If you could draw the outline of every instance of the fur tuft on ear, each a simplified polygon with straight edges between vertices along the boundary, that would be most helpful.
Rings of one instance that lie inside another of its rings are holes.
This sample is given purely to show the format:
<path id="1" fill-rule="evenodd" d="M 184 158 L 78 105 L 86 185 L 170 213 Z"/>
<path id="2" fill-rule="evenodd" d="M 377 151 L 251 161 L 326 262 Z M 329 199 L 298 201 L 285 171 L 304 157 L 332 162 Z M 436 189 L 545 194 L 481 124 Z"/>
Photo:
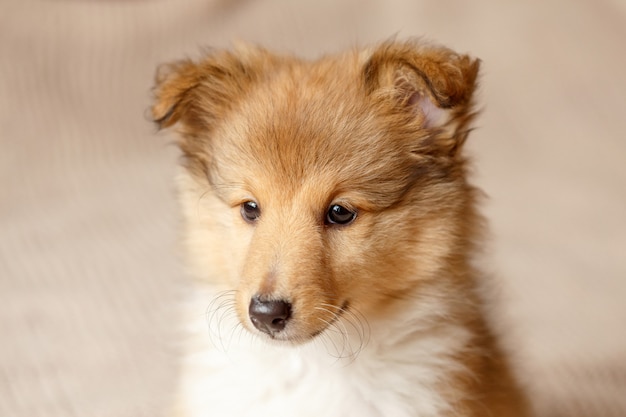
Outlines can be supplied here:
<path id="1" fill-rule="evenodd" d="M 234 103 L 241 99 L 257 79 L 264 65 L 262 49 L 241 44 L 232 51 L 212 51 L 199 61 L 195 62 L 189 59 L 161 65 L 158 69 L 155 77 L 154 102 L 151 111 L 154 122 L 161 128 L 166 128 L 178 123 L 183 124 L 183 133 L 193 131 L 197 128 L 209 131 L 215 121 L 221 119 Z"/>
<path id="2" fill-rule="evenodd" d="M 480 62 L 465 55 L 460 55 L 446 48 L 411 41 L 399 43 L 391 41 L 381 45 L 372 52 L 363 69 L 363 74 L 366 90 L 371 95 L 391 102 L 393 109 L 407 115 L 422 129 L 429 130 L 438 139 L 437 144 L 442 145 L 450 152 L 454 153 L 464 141 L 468 133 L 467 127 L 474 115 L 472 98 L 476 85 Z"/>
<path id="3" fill-rule="evenodd" d="M 184 60 L 160 65 L 157 69 L 155 77 L 155 87 L 154 89 L 155 101 L 151 109 L 153 120 L 161 128 L 170 127 L 180 119 L 183 108 L 191 104 L 193 92 L 191 91 L 198 86 L 203 78 L 198 65 L 190 60 Z"/>

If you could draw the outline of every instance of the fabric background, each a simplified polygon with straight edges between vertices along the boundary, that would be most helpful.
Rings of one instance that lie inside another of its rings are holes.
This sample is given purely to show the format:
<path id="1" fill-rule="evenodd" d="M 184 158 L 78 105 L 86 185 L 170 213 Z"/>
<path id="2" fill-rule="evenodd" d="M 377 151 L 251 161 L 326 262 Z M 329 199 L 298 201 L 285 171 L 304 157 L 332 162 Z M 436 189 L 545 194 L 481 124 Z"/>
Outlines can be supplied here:
<path id="1" fill-rule="evenodd" d="M 196 56 L 203 46 L 225 47 L 237 38 L 309 57 L 387 38 L 422 35 L 483 59 L 480 101 L 485 108 L 467 147 L 475 162 L 475 181 L 490 195 L 484 206 L 493 228 L 487 268 L 503 282 L 497 317 L 541 416 L 626 417 L 626 72 L 626 4 L 619 0 L 532 0 L 523 2 L 443 0 L 435 1 L 231 0 L 87 1 L 75 0 L 23 1 L 0 0 L 0 417 L 161 417 L 176 385 L 180 320 L 178 306 L 186 287 L 177 256 L 177 214 L 173 183 L 178 154 L 169 135 L 157 134 L 146 116 L 156 64 L 186 56 Z"/>

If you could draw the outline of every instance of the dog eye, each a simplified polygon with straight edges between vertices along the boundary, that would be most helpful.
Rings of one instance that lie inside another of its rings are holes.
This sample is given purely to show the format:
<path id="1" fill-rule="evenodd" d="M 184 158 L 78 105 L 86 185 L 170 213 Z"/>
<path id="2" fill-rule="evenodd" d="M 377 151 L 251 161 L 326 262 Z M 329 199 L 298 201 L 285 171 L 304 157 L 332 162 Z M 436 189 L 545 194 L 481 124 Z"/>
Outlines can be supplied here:
<path id="1" fill-rule="evenodd" d="M 329 224 L 346 225 L 352 222 L 356 217 L 356 212 L 348 209 L 338 204 L 333 204 L 335 205 L 331 205 L 326 215 L 326 223 Z"/>
<path id="2" fill-rule="evenodd" d="M 240 212 L 243 219 L 247 222 L 251 223 L 257 220 L 260 216 L 260 209 L 257 203 L 253 201 L 248 201 L 241 204 Z"/>

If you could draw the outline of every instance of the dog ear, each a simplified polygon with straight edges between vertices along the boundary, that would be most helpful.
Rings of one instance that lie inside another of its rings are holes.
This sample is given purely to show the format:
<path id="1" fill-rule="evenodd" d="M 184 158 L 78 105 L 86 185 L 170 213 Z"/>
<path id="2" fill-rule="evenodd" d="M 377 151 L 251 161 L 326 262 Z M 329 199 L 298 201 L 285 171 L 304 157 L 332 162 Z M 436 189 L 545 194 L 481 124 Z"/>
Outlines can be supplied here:
<path id="1" fill-rule="evenodd" d="M 468 126 L 474 115 L 472 98 L 475 88 L 480 62 L 465 55 L 460 55 L 446 48 L 420 44 L 416 42 L 407 42 L 403 43 L 387 42 L 373 51 L 364 67 L 363 74 L 367 92 L 379 99 L 391 104 L 392 113 L 403 116 L 402 121 L 422 131 L 426 131 L 432 140 L 428 141 L 429 145 L 433 144 L 451 154 L 455 154 L 465 140 L 469 132 Z"/>
<path id="2" fill-rule="evenodd" d="M 256 78 L 257 74 L 253 69 L 259 66 L 252 65 L 252 61 L 261 57 L 260 50 L 241 45 L 233 51 L 212 51 L 197 63 L 189 59 L 161 65 L 157 70 L 154 89 L 154 102 L 151 110 L 153 121 L 161 128 L 166 128 L 178 123 L 182 125 L 183 133 L 193 134 L 195 129 L 208 130 L 242 97 Z"/>
<path id="3" fill-rule="evenodd" d="M 154 102 L 151 110 L 153 121 L 161 128 L 169 127 L 175 124 L 181 117 L 185 109 L 193 105 L 195 95 L 193 91 L 200 84 L 203 79 L 199 65 L 190 60 L 184 60 L 160 65 L 157 69 L 155 76 L 154 97 Z"/>

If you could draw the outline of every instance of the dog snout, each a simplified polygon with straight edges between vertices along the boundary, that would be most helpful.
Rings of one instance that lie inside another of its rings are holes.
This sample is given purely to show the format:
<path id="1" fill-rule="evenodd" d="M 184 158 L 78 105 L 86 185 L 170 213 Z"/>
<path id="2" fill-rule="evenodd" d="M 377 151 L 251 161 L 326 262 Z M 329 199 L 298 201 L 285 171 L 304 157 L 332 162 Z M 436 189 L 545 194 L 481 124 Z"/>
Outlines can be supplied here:
<path id="1" fill-rule="evenodd" d="M 266 333 L 271 336 L 283 330 L 291 316 L 291 304 L 283 300 L 263 300 L 258 296 L 252 298 L 249 307 L 249 316 L 254 326 L 259 330 Z"/>

